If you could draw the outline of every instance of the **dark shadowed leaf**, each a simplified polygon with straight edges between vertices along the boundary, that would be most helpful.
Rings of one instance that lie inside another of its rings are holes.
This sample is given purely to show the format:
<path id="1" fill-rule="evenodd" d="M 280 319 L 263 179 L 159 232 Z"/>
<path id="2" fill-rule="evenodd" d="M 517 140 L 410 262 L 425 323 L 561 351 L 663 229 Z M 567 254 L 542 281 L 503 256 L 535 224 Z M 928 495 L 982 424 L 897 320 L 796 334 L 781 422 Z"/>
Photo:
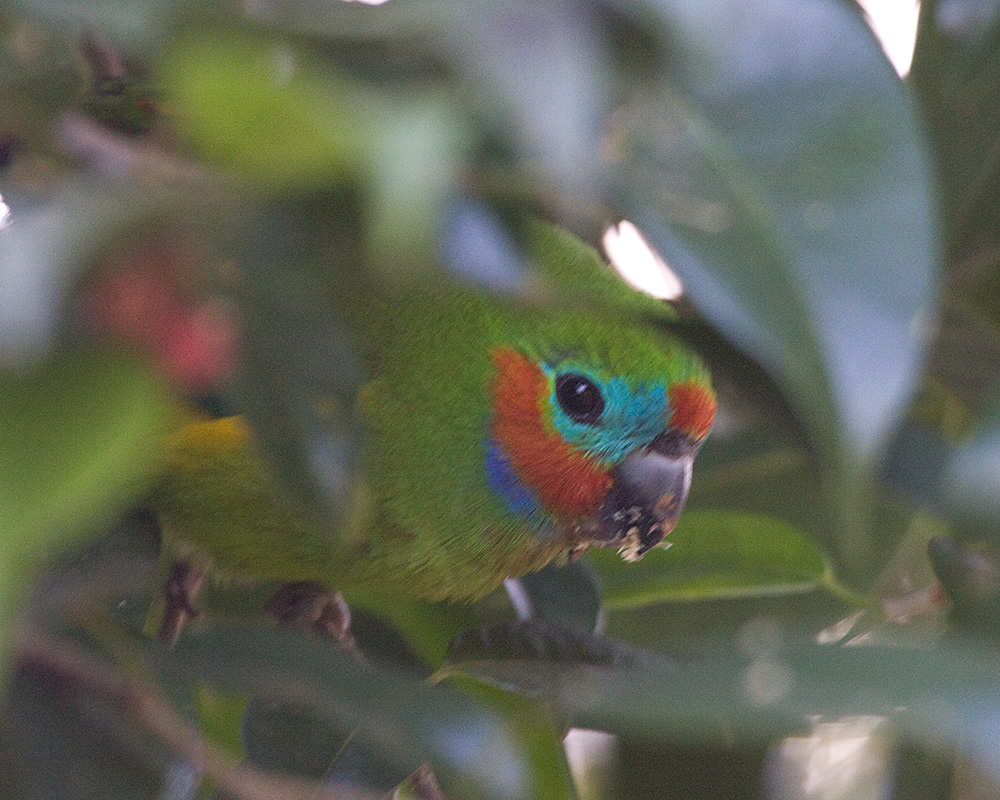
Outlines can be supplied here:
<path id="1" fill-rule="evenodd" d="M 245 336 L 233 390 L 236 407 L 250 419 L 265 454 L 272 460 L 277 473 L 304 507 L 321 513 L 336 531 L 354 509 L 360 435 L 354 399 L 361 382 L 361 370 L 349 332 L 340 319 L 324 273 L 331 268 L 320 255 L 326 240 L 318 240 L 312 227 L 285 211 L 269 209 L 244 209 L 238 222 L 240 279 L 234 298 L 244 321 Z M 346 272 L 359 267 L 355 264 L 337 265 Z"/>
<path id="2" fill-rule="evenodd" d="M 513 582 L 520 588 L 508 586 L 508 592 L 519 614 L 541 619 L 584 630 L 594 630 L 599 624 L 601 608 L 601 598 L 600 589 L 592 571 L 585 561 L 577 561 L 560 567 L 548 566 L 538 572 L 527 574 Z"/>
<path id="3" fill-rule="evenodd" d="M 176 649 L 162 656 L 172 673 L 194 677 L 222 688 L 245 691 L 281 702 L 309 706 L 316 718 L 338 731 L 354 731 L 358 740 L 405 774 L 424 763 L 432 764 L 449 797 L 515 798 L 524 796 L 528 778 L 523 764 L 499 720 L 458 694 L 443 687 L 431 688 L 393 673 L 366 668 L 331 644 L 309 640 L 289 631 L 228 627 L 220 627 L 182 638 Z"/>
<path id="4" fill-rule="evenodd" d="M 452 642 L 438 676 L 445 677 L 457 674 L 465 674 L 495 686 L 531 696 L 550 696 L 556 693 L 569 675 L 576 669 L 587 668 L 606 670 L 625 668 L 647 661 L 667 664 L 665 660 L 584 629 L 568 627 L 541 619 L 531 619 L 490 626 L 465 632 Z"/>
<path id="5" fill-rule="evenodd" d="M 160 798 L 172 771 L 188 773 L 187 786 L 194 787 L 193 774 L 190 768 L 177 762 L 171 763 L 161 746 L 132 723 L 123 723 L 117 709 L 104 698 L 94 696 L 36 666 L 26 666 L 15 672 L 8 687 L 4 715 L 5 724 L 3 747 L 17 760 L 25 790 L 19 797 L 43 800 L 72 796 L 106 800 L 127 797 L 142 800 Z M 191 794 L 176 794 L 178 800 L 186 799 Z"/>

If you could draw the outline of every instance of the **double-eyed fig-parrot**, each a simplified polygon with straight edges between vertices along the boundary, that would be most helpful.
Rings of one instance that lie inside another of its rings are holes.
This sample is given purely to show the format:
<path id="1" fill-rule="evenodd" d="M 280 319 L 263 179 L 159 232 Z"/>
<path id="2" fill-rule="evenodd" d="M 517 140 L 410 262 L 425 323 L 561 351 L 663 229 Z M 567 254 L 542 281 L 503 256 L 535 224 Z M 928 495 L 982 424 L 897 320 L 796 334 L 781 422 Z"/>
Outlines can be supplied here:
<path id="1" fill-rule="evenodd" d="M 346 536 L 332 537 L 285 498 L 256 449 L 247 423 L 237 416 L 183 427 L 166 445 L 164 470 L 152 501 L 167 539 L 180 554 L 208 569 L 266 580 L 319 582 L 336 589 L 377 588 L 432 600 L 472 600 L 483 596 L 505 581 L 558 560 L 572 559 L 590 546 L 617 546 L 626 561 L 637 560 L 672 531 L 688 495 L 693 459 L 713 423 L 716 405 L 707 370 L 691 351 L 663 331 L 668 307 L 626 286 L 593 250 L 563 230 L 538 223 L 531 252 L 541 273 L 578 292 L 563 304 L 517 300 L 452 286 L 407 291 L 398 300 L 374 298 L 353 315 L 358 348 L 370 365 L 370 378 L 357 398 L 364 425 L 363 483 L 367 500 Z"/>

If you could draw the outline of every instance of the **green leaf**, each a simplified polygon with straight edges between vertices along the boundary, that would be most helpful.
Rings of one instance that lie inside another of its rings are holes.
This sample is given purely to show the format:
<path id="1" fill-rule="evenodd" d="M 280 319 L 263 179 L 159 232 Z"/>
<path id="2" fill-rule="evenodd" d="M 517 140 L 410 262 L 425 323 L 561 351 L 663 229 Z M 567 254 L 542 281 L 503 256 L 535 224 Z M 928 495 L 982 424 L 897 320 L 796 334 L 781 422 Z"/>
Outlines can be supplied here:
<path id="1" fill-rule="evenodd" d="M 920 100 L 929 139 L 937 161 L 941 210 L 949 231 L 950 268 L 959 285 L 959 293 L 995 327 L 1000 321 L 995 295 L 981 291 L 996 285 L 997 223 L 1000 205 L 996 191 L 1000 177 L 993 152 L 1000 112 L 989 100 L 1000 88 L 1000 12 L 995 3 L 983 3 L 978 0 L 951 0 L 926 4 L 921 10 L 920 26 L 909 82 Z M 974 263 L 965 260 L 975 256 Z"/>
<path id="2" fill-rule="evenodd" d="M 654 549 L 637 563 L 626 564 L 612 551 L 593 551 L 586 556 L 597 572 L 604 591 L 605 604 L 610 608 L 623 608 L 661 602 L 804 592 L 821 587 L 828 572 L 823 556 L 813 542 L 792 526 L 778 520 L 736 512 L 691 510 L 685 513 L 667 541 L 672 542 L 668 550 Z"/>
<path id="3" fill-rule="evenodd" d="M 351 738 L 351 727 L 339 729 L 311 711 L 307 705 L 278 701 L 268 698 L 256 698 L 250 701 L 241 723 L 234 725 L 233 730 L 239 730 L 249 760 L 264 770 L 318 779 L 329 774 L 340 754 Z M 384 783 L 375 782 L 372 787 L 385 791 L 399 783 L 410 771 L 396 766 L 396 773 L 389 772 Z"/>
<path id="4" fill-rule="evenodd" d="M 324 69 L 291 43 L 237 31 L 211 30 L 183 35 L 173 42 L 160 63 L 159 74 L 170 106 L 175 108 L 177 125 L 204 161 L 219 168 L 235 172 L 261 189 L 322 186 L 363 169 L 365 152 L 363 144 L 371 133 L 359 91 L 331 69 Z"/>
<path id="5" fill-rule="evenodd" d="M 970 418 L 980 412 L 995 390 L 1000 344 L 997 337 L 1000 330 L 1000 173 L 995 153 L 1000 111 L 990 100 L 1000 89 L 1000 9 L 996 4 L 969 0 L 922 3 L 918 35 L 909 84 L 921 108 L 923 125 L 935 163 L 939 215 L 944 224 L 946 248 L 945 303 L 936 330 L 927 384 L 919 408 L 922 420 L 936 424 L 951 440 L 968 433 Z"/>
<path id="6" fill-rule="evenodd" d="M 235 406 L 248 418 L 263 451 L 291 496 L 304 508 L 316 514 L 332 534 L 342 530 L 358 507 L 357 471 L 360 434 L 354 399 L 361 382 L 361 370 L 349 331 L 338 316 L 333 295 L 326 284 L 326 266 L 319 252 L 326 240 L 317 242 L 315 231 L 287 209 L 242 207 L 230 230 L 237 230 L 241 279 L 233 297 L 243 317 L 244 340 L 231 389 Z"/>
<path id="7" fill-rule="evenodd" d="M 0 539 L 6 547 L 33 550 L 59 530 L 78 529 L 92 525 L 103 513 L 141 488 L 156 463 L 156 446 L 167 425 L 167 400 L 147 368 L 129 356 L 99 351 L 60 354 L 39 368 L 19 373 L 0 373 L 0 471 L 4 476 L 0 489 Z"/>
<path id="8" fill-rule="evenodd" d="M 615 182 L 627 212 L 651 238 L 681 276 L 692 299 L 710 320 L 776 377 L 829 464 L 873 458 L 911 392 L 924 354 L 917 323 L 935 299 L 936 243 L 926 159 L 906 93 L 860 16 L 843 3 L 822 1 L 737 4 L 723 0 L 695 4 L 668 0 L 656 5 L 664 27 L 657 36 L 678 36 L 689 47 L 672 49 L 654 80 L 638 86 L 617 118 L 620 156 Z"/>
<path id="9" fill-rule="evenodd" d="M 17 373 L 0 373 L 0 492 L 0 605 L 8 615 L 18 589 L 57 542 L 90 529 L 104 516 L 112 513 L 144 486 L 155 467 L 158 445 L 168 423 L 168 403 L 159 385 L 144 366 L 130 357 L 108 351 L 62 352 L 40 367 Z"/>

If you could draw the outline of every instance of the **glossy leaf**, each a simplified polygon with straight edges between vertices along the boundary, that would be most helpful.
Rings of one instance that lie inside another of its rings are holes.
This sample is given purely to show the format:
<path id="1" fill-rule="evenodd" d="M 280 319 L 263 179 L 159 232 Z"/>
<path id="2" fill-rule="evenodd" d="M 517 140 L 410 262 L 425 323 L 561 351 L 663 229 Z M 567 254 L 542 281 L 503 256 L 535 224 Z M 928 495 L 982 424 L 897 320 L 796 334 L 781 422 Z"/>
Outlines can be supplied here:
<path id="1" fill-rule="evenodd" d="M 813 543 L 794 527 L 777 520 L 735 512 L 688 510 L 669 537 L 670 549 L 654 549 L 635 564 L 626 564 L 612 551 L 591 552 L 587 557 L 598 573 L 607 607 L 620 608 L 669 601 L 738 597 L 811 591 L 823 585 L 827 570 L 823 556 Z"/>
<path id="2" fill-rule="evenodd" d="M 664 24 L 689 46 L 672 56 L 651 86 L 643 86 L 618 116 L 619 155 L 618 186 L 624 206 L 680 274 L 692 299 L 712 322 L 774 374 L 818 445 L 835 462 L 842 445 L 851 460 L 873 455 L 912 391 L 924 348 L 917 323 L 935 299 L 935 242 L 925 158 L 905 92 L 861 18 L 837 1 L 716 2 L 695 4 L 667 1 L 656 4 Z"/>

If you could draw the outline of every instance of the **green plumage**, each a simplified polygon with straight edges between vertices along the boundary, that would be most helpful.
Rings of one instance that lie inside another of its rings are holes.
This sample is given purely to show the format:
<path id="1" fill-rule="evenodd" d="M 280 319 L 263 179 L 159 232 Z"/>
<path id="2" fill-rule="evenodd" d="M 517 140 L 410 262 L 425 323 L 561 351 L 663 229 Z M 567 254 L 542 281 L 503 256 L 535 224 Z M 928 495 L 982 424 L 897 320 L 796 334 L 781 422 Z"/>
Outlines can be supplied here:
<path id="1" fill-rule="evenodd" d="M 359 346 L 374 375 L 358 397 L 366 444 L 364 475 L 367 499 L 347 535 L 335 541 L 283 498 L 236 421 L 221 421 L 183 429 L 167 446 L 165 471 L 153 499 L 169 539 L 181 550 L 210 562 L 218 570 L 264 579 L 317 580 L 340 589 L 383 587 L 431 599 L 472 599 L 490 592 L 505 578 L 533 570 L 567 554 L 567 542 L 513 513 L 487 484 L 485 462 L 491 419 L 492 347 L 510 347 L 533 359 L 555 361 L 567 358 L 639 384 L 692 381 L 709 386 L 706 371 L 692 354 L 651 325 L 645 312 L 664 313 L 655 301 L 614 302 L 598 291 L 588 304 L 569 310 L 446 287 L 356 305 L 355 326 Z M 539 237 L 562 241 L 560 275 L 581 269 L 612 273 L 591 250 L 551 228 L 539 229 Z"/>

